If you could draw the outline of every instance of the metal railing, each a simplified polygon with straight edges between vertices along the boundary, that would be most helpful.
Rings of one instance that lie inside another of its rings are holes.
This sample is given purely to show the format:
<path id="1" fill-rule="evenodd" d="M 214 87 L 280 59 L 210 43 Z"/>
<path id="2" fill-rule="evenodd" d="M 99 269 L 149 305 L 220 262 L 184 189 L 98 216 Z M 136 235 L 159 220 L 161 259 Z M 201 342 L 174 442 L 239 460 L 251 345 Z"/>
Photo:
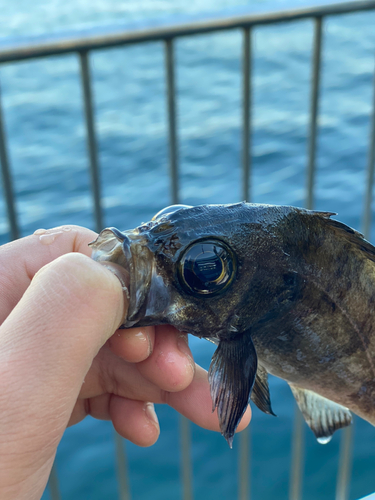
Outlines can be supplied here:
<path id="1" fill-rule="evenodd" d="M 98 231 L 103 228 L 98 154 L 93 107 L 89 58 L 90 52 L 95 50 L 154 41 L 165 42 L 165 72 L 167 95 L 169 154 L 172 203 L 179 203 L 178 148 L 175 79 L 174 42 L 177 38 L 235 29 L 243 31 L 242 63 L 242 199 L 251 200 L 252 76 L 252 31 L 257 26 L 311 19 L 315 25 L 312 56 L 311 94 L 305 204 L 307 208 L 313 208 L 314 196 L 315 162 L 320 80 L 323 25 L 326 17 L 375 9 L 375 0 L 362 0 L 342 3 L 338 2 L 270 12 L 255 12 L 240 16 L 200 21 L 184 24 L 81 36 L 67 36 L 0 48 L 0 64 L 72 53 L 77 53 L 80 62 L 86 126 L 87 146 L 91 176 L 95 226 Z M 0 94 L 0 157 L 3 185 L 11 237 L 16 239 L 20 234 L 10 168 Z M 301 414 L 297 408 L 295 415 L 289 500 L 301 500 L 304 445 L 304 426 Z M 343 431 L 336 492 L 336 500 L 346 500 L 349 495 L 352 429 Z M 375 79 L 374 90 L 363 224 L 365 236 L 369 235 L 371 220 L 372 190 L 374 174 L 375 152 Z M 181 430 L 183 498 L 187 500 L 192 499 L 189 424 L 182 416 Z M 250 499 L 249 464 L 249 432 L 243 432 L 240 448 L 239 499 Z M 116 436 L 116 451 L 119 470 L 120 498 L 130 499 L 126 470 L 126 459 L 121 440 Z M 53 499 L 59 499 L 57 477 L 54 470 L 50 479 L 50 489 Z"/>

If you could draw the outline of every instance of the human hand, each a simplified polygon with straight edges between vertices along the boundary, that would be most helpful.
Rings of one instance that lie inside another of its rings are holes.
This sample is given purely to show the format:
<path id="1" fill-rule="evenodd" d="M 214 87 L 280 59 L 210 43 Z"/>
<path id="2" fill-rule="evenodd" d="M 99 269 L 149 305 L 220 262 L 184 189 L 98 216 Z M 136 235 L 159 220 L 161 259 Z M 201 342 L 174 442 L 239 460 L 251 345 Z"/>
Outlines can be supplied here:
<path id="1" fill-rule="evenodd" d="M 46 484 L 58 444 L 67 425 L 81 421 L 88 413 L 97 418 L 112 420 L 115 428 L 122 436 L 141 446 L 151 445 L 158 439 L 159 427 L 152 403 L 167 403 L 200 426 L 213 430 L 219 430 L 216 413 L 211 413 L 212 406 L 206 372 L 194 364 L 186 337 L 169 326 L 136 328 L 128 330 L 116 330 L 126 313 L 127 303 L 119 281 L 108 269 L 88 258 L 91 252 L 87 244 L 97 237 L 95 233 L 83 228 L 67 226 L 32 235 L 3 246 L 0 250 L 0 496 L 4 499 L 40 498 Z M 248 410 L 239 427 L 239 431 L 248 424 L 251 415 Z"/>

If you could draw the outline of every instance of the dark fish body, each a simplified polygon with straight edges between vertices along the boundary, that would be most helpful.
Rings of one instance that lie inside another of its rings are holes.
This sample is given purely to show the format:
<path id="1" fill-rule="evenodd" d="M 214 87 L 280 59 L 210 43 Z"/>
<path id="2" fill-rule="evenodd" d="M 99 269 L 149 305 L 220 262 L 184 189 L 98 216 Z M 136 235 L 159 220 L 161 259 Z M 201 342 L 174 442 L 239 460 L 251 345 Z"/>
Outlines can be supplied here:
<path id="1" fill-rule="evenodd" d="M 93 257 L 100 261 L 112 261 L 124 267 L 130 275 L 130 298 L 128 315 L 123 327 L 159 324 L 171 324 L 183 331 L 214 341 L 218 346 L 211 363 L 209 374 L 213 407 L 217 409 L 222 432 L 231 445 L 235 429 L 250 398 L 264 411 L 272 413 L 267 384 L 267 372 L 282 378 L 289 383 L 307 422 L 321 442 L 327 442 L 335 430 L 351 422 L 350 410 L 375 425 L 375 338 L 373 313 L 375 300 L 375 248 L 357 232 L 345 225 L 330 218 L 332 214 L 305 210 L 292 207 L 240 203 L 232 205 L 207 205 L 183 208 L 170 207 L 133 231 L 104 230 L 93 244 Z"/>

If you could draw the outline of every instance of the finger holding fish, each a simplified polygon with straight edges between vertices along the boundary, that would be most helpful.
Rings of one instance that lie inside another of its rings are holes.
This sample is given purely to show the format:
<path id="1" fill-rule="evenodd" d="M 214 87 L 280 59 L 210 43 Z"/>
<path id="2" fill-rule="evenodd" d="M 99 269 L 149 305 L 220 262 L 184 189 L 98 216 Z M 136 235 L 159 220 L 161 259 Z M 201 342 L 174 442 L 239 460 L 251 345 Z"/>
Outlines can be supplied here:
<path id="1" fill-rule="evenodd" d="M 115 429 L 121 436 L 139 446 L 145 447 L 153 445 L 158 439 L 160 432 L 159 422 L 155 411 L 154 406 L 151 402 L 144 402 L 120 397 L 112 395 L 109 401 L 109 414 Z"/>
<path id="2" fill-rule="evenodd" d="M 154 351 L 147 359 L 138 363 L 128 362 L 113 352 L 108 342 L 100 350 L 95 358 L 82 386 L 79 397 L 82 399 L 95 397 L 107 392 L 126 397 L 148 401 L 163 402 L 162 392 L 171 392 L 182 391 L 194 380 L 195 364 L 190 354 L 182 351 L 178 344 L 184 342 L 186 350 L 190 352 L 185 340 L 181 340 L 172 327 L 158 327 Z"/>
<path id="3" fill-rule="evenodd" d="M 153 351 L 148 359 L 138 364 L 138 370 L 146 380 L 151 381 L 163 390 L 170 392 L 180 391 L 189 386 L 193 379 L 195 371 L 195 365 L 192 354 L 188 345 L 187 335 L 181 333 L 173 327 L 169 325 L 164 325 L 155 327 L 155 342 Z"/>
<path id="4" fill-rule="evenodd" d="M 82 226 L 66 225 L 50 229 L 39 229 L 32 235 L 7 243 L 1 247 L 0 276 L 0 288 L 7 291 L 0 296 L 0 325 L 16 305 L 30 284 L 34 276 L 42 267 L 68 252 L 75 252 L 91 256 L 91 249 L 87 246 L 98 234 Z"/>
<path id="5" fill-rule="evenodd" d="M 71 426 L 81 421 L 88 415 L 100 420 L 111 420 L 116 430 L 121 436 L 139 446 L 145 447 L 153 445 L 158 439 L 160 432 L 159 422 L 155 411 L 153 403 L 130 399 L 112 394 L 107 393 L 88 399 L 78 400 L 73 411 L 68 425 Z"/>
<path id="6" fill-rule="evenodd" d="M 155 327 L 151 326 L 147 327 L 142 327 L 127 329 L 118 329 L 110 339 L 108 342 L 111 349 L 116 355 L 129 362 L 136 363 L 146 360 L 153 352 L 155 340 Z"/>
<path id="7" fill-rule="evenodd" d="M 146 379 L 156 384 L 165 391 L 178 391 L 187 387 L 191 382 L 194 375 L 195 365 L 188 343 L 187 335 L 180 332 L 173 327 L 167 325 L 163 326 L 140 327 L 127 329 L 120 329 L 109 339 L 108 344 L 113 353 L 126 361 L 137 363 L 138 370 Z"/>
<path id="8" fill-rule="evenodd" d="M 168 404 L 195 423 L 200 426 L 210 430 L 219 431 L 217 413 L 213 412 L 207 371 L 195 364 L 194 373 L 186 368 L 186 364 L 190 363 L 177 347 L 178 333 L 174 328 L 166 326 L 158 326 L 155 338 L 159 346 L 153 352 L 158 353 L 158 349 L 174 358 L 178 363 L 170 363 L 167 356 L 156 355 L 155 359 L 151 358 L 139 363 L 129 363 L 115 354 L 107 343 L 99 352 L 86 376 L 80 392 L 79 399 L 70 424 L 76 423 L 89 414 L 97 418 L 111 419 L 113 417 L 122 422 L 121 418 L 126 420 L 127 412 L 123 417 L 110 413 L 110 398 L 114 396 L 130 400 L 141 401 L 145 403 Z M 249 421 L 249 415 L 246 415 L 240 427 L 241 430 Z M 144 412 L 139 412 L 139 418 L 144 419 Z M 131 411 L 138 411 L 139 407 L 135 405 Z M 122 404 L 116 403 L 114 412 Z M 172 382 L 178 380 L 179 386 Z M 170 381 L 166 381 L 169 375 Z"/>
<path id="9" fill-rule="evenodd" d="M 144 405 L 151 403 L 169 405 L 198 425 L 209 430 L 220 431 L 217 413 L 213 413 L 207 371 L 196 364 L 193 380 L 183 390 L 171 392 L 163 389 L 157 385 L 154 380 L 147 380 L 140 372 L 138 368 L 140 363 L 129 363 L 114 355 L 109 348 L 103 348 L 95 359 L 82 387 L 77 403 L 72 415 L 69 425 L 73 425 L 89 415 L 101 419 L 116 421 L 119 433 L 137 444 L 142 439 L 142 446 L 146 446 L 144 437 L 138 436 L 136 429 L 134 436 L 130 437 L 132 423 L 138 418 L 149 426 L 149 422 L 146 418 Z M 241 430 L 248 425 L 251 415 L 249 407 L 237 429 Z M 129 417 L 130 428 L 126 430 L 126 422 Z M 125 401 L 136 401 L 140 404 L 131 404 Z M 112 407 L 112 397 L 116 400 Z M 127 412 L 121 414 L 125 407 Z M 153 435 L 153 429 L 148 433 Z M 161 337 L 164 332 L 160 331 Z M 154 440 L 148 444 L 153 444 Z"/>

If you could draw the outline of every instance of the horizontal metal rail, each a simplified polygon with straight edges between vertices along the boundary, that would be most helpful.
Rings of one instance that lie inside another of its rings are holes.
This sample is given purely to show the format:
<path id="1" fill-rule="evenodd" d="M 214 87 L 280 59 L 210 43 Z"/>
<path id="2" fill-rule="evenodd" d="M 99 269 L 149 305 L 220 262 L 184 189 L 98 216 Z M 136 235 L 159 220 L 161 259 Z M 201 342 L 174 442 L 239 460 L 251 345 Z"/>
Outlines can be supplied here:
<path id="1" fill-rule="evenodd" d="M 98 33 L 94 34 L 90 32 L 84 36 L 79 36 L 72 34 L 50 39 L 28 38 L 24 44 L 20 43 L 12 45 L 0 46 L 0 63 L 18 61 L 27 59 L 58 55 L 73 52 L 107 48 L 129 44 L 137 44 L 145 42 L 158 41 L 174 38 L 249 27 L 258 25 L 278 23 L 310 18 L 344 14 L 375 9 L 375 0 L 360 0 L 348 2 L 335 2 L 327 4 L 319 4 L 307 7 L 297 7 L 279 11 L 268 11 L 254 12 L 238 16 L 177 24 L 172 26 L 162 26 L 129 30 L 125 27 L 123 31 Z"/>

